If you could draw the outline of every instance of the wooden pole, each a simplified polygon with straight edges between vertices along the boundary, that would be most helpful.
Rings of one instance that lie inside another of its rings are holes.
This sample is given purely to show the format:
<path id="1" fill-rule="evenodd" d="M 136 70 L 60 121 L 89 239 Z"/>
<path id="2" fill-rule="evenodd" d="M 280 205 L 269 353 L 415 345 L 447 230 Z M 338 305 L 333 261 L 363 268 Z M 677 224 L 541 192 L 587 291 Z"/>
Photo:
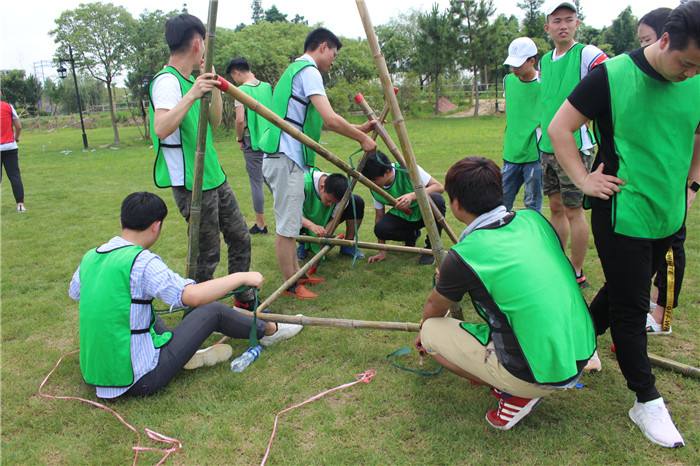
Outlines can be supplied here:
<path id="1" fill-rule="evenodd" d="M 403 167 L 406 167 L 405 159 L 383 125 L 378 121 L 375 125 L 375 130 L 382 139 L 389 150 Z M 458 241 L 458 237 L 449 225 L 442 213 L 432 199 L 428 197 L 429 202 L 437 223 L 441 225 L 455 245 Z M 362 94 L 358 93 L 355 97 L 355 101 L 361 108 L 369 120 L 376 119 L 374 111 L 369 105 Z"/>
<path id="2" fill-rule="evenodd" d="M 700 368 L 695 367 L 688 365 L 663 357 L 648 352 L 648 358 L 653 365 L 677 372 L 690 377 L 700 378 Z"/>
<path id="3" fill-rule="evenodd" d="M 357 246 L 362 248 L 376 250 L 381 250 L 393 252 L 398 252 L 418 254 L 433 254 L 430 249 L 397 245 L 375 243 L 358 241 Z M 355 241 L 335 238 L 327 238 L 307 236 L 300 235 L 293 237 L 295 240 L 306 243 L 312 243 L 324 245 L 350 246 L 355 245 Z"/>
<path id="4" fill-rule="evenodd" d="M 388 192 L 374 183 L 348 164 L 317 142 L 312 139 L 292 124 L 281 118 L 271 110 L 256 100 L 237 88 L 219 75 L 219 86 L 221 91 L 230 95 L 251 110 L 262 116 L 280 129 L 311 149 L 350 176 L 354 178 L 389 201 L 392 205 L 396 205 L 396 199 L 391 196 Z"/>
<path id="5" fill-rule="evenodd" d="M 204 162 L 206 147 L 206 138 L 209 121 L 209 112 L 211 97 L 211 93 L 206 93 L 200 100 L 200 109 L 195 157 L 191 202 L 189 220 L 188 243 L 188 250 L 186 268 L 186 277 L 195 278 L 199 253 L 199 240 L 201 217 L 201 208 Z M 207 27 L 207 33 L 205 49 L 204 71 L 210 71 L 212 67 L 218 4 L 218 0 L 210 0 Z"/>

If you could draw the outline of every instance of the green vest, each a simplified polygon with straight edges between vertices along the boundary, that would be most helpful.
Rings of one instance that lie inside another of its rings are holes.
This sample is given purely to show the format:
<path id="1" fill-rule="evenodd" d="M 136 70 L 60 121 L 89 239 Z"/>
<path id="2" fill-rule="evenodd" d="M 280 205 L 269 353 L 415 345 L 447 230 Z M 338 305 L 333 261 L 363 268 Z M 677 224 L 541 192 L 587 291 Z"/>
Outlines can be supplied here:
<path id="1" fill-rule="evenodd" d="M 625 54 L 605 62 L 610 91 L 614 147 L 619 160 L 619 167 L 616 175 L 626 182 L 613 198 L 612 221 L 615 232 L 630 237 L 653 239 L 664 238 L 678 232 L 686 216 L 686 183 L 693 152 L 695 132 L 700 122 L 700 78 L 696 77 L 680 82 L 662 82 L 647 75 Z"/>
<path id="2" fill-rule="evenodd" d="M 245 107 L 245 115 L 246 127 L 249 131 L 251 143 L 251 148 L 255 151 L 260 151 L 260 139 L 265 129 L 269 123 L 266 119 L 247 107 Z M 272 88 L 269 83 L 259 81 L 257 85 L 247 84 L 242 84 L 239 89 L 259 102 L 264 106 L 270 108 L 272 105 Z"/>
<path id="3" fill-rule="evenodd" d="M 288 121 L 300 129 L 306 135 L 318 143 L 320 139 L 323 123 L 322 117 L 310 101 L 307 105 L 300 97 L 292 95 L 292 85 L 294 77 L 302 70 L 309 66 L 316 66 L 307 60 L 297 60 L 289 65 L 279 80 L 274 89 L 271 109 L 280 117 Z M 281 135 L 281 129 L 273 125 L 267 125 L 260 141 L 260 147 L 262 151 L 268 154 L 278 153 Z M 295 121 L 286 116 L 291 98 L 306 106 L 306 112 L 304 121 Z M 313 150 L 302 144 L 302 148 L 305 164 L 310 167 L 314 167 L 316 154 Z"/>
<path id="4" fill-rule="evenodd" d="M 504 83 L 506 106 L 506 126 L 504 138 L 503 159 L 508 162 L 518 164 L 533 162 L 539 160 L 536 129 L 539 125 L 539 117 L 540 83 L 536 80 L 525 82 L 521 81 L 518 77 L 511 73 L 506 76 Z"/>
<path id="5" fill-rule="evenodd" d="M 405 194 L 414 192 L 414 187 L 409 174 L 406 169 L 402 168 L 398 163 L 391 163 L 395 171 L 395 177 L 393 183 L 388 188 L 384 188 L 392 197 L 397 198 Z M 407 214 L 395 208 L 390 208 L 389 213 L 409 221 L 414 222 L 421 220 L 422 216 L 416 200 L 410 204 L 411 213 Z M 372 197 L 383 205 L 390 205 L 388 201 L 382 196 L 371 190 Z"/>
<path id="6" fill-rule="evenodd" d="M 314 186 L 314 173 L 321 171 L 315 168 L 311 168 L 305 175 L 305 180 L 304 191 L 305 197 L 303 207 L 303 217 L 318 225 L 323 226 L 327 225 L 331 218 L 335 205 L 326 206 L 322 203 L 321 199 Z M 320 250 L 321 245 L 309 243 L 305 246 L 316 254 Z M 318 236 L 309 230 L 303 229 L 309 236 Z"/>
<path id="7" fill-rule="evenodd" d="M 155 320 L 153 313 L 150 328 L 132 330 L 130 325 L 131 303 L 148 304 L 131 298 L 130 276 L 133 265 L 138 255 L 143 251 L 142 247 L 133 245 L 116 248 L 110 251 L 100 252 L 95 249 L 88 251 L 82 259 L 80 266 L 79 334 L 80 342 L 80 368 L 85 382 L 92 385 L 111 387 L 127 387 L 134 383 L 134 377 L 131 356 L 131 334 L 150 332 L 155 348 L 165 345 L 173 335 L 169 331 L 161 335 L 156 334 L 152 324 Z"/>
<path id="8" fill-rule="evenodd" d="M 184 96 L 191 88 L 194 82 L 194 77 L 185 78 L 173 66 L 167 66 L 156 75 L 149 86 L 149 107 L 150 129 L 153 146 L 156 156 L 153 173 L 155 185 L 160 188 L 166 188 L 172 186 L 171 169 L 175 171 L 174 176 L 178 173 L 184 173 L 184 185 L 187 190 L 192 190 L 193 182 L 194 165 L 200 108 L 200 100 L 196 100 L 192 105 L 179 125 L 181 144 L 174 146 L 167 146 L 159 140 L 154 127 L 154 111 L 152 93 L 153 84 L 158 76 L 167 73 L 174 75 L 179 81 L 181 89 L 181 95 Z M 226 176 L 221 167 L 214 147 L 211 129 L 207 124 L 206 147 L 204 161 L 203 190 L 209 190 L 217 188 L 226 181 Z M 182 155 L 181 159 L 175 160 L 166 160 L 162 147 L 178 148 Z"/>
<path id="9" fill-rule="evenodd" d="M 539 142 L 540 150 L 547 153 L 555 153 L 547 132 L 548 127 L 556 113 L 581 80 L 581 56 L 585 45 L 576 42 L 566 53 L 556 61 L 552 60 L 553 50 L 543 56 L 540 62 L 541 82 L 540 115 L 540 126 L 542 130 L 542 136 Z M 582 128 L 574 133 L 575 140 L 580 150 L 582 146 Z M 596 141 L 588 129 L 585 129 L 592 142 Z"/>
<path id="10" fill-rule="evenodd" d="M 475 230 L 452 248 L 481 280 L 491 299 L 484 302 L 473 301 L 475 309 L 488 324 L 461 323 L 462 327 L 485 345 L 492 339 L 499 362 L 515 376 L 529 382 L 556 384 L 574 377 L 596 348 L 595 332 L 589 311 L 577 284 L 572 266 L 567 259 L 554 229 L 537 211 L 522 210 L 513 214 L 512 220 L 502 226 Z"/>

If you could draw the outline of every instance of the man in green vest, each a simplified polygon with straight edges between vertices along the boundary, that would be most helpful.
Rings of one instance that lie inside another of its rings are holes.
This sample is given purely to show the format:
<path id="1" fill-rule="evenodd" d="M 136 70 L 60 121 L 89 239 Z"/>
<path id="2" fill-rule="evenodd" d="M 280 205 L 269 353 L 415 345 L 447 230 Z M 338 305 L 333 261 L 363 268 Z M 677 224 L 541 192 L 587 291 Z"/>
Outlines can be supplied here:
<path id="1" fill-rule="evenodd" d="M 416 340 L 417 350 L 426 352 L 447 369 L 477 385 L 482 384 L 492 387 L 492 393 L 498 400 L 498 408 L 486 412 L 486 421 L 495 429 L 508 430 L 525 417 L 542 398 L 563 389 L 574 387 L 596 346 L 593 324 L 585 302 L 575 280 L 574 271 L 562 248 L 555 230 L 539 212 L 529 209 L 510 213 L 502 204 L 501 174 L 495 163 L 482 157 L 468 157 L 453 165 L 446 174 L 445 183 L 453 215 L 467 226 L 457 244 L 452 247 L 441 266 L 436 284 L 424 306 L 420 333 Z M 468 294 L 482 323 L 467 323 L 445 316 L 452 305 Z"/>
<path id="2" fill-rule="evenodd" d="M 279 116 L 294 125 L 313 140 L 319 141 L 323 127 L 357 141 L 364 151 L 373 151 L 376 147 L 375 141 L 366 134 L 372 127 L 371 121 L 361 125 L 352 125 L 334 111 L 327 97 L 321 73 L 328 73 L 342 46 L 337 36 L 325 28 L 317 28 L 307 35 L 304 45 L 304 54 L 289 65 L 276 84 L 273 95 L 272 110 Z M 304 173 L 311 167 L 315 167 L 316 153 L 275 126 L 268 125 L 261 139 L 261 147 L 265 155 L 263 161 L 263 175 L 273 194 L 276 229 L 276 254 L 283 277 L 287 280 L 299 270 L 294 238 L 300 232 L 304 197 Z M 317 295 L 298 283 L 291 286 L 286 293 L 300 299 L 313 299 Z"/>
<path id="3" fill-rule="evenodd" d="M 245 107 L 239 102 L 235 100 L 235 121 L 237 140 L 244 155 L 251 191 L 256 220 L 255 224 L 249 229 L 249 234 L 267 234 L 268 230 L 264 218 L 264 199 L 262 165 L 263 155 L 260 149 L 260 138 L 267 124 L 267 120 L 251 110 Z M 269 108 L 272 102 L 272 88 L 269 83 L 259 81 L 251 71 L 250 66 L 245 58 L 239 57 L 231 60 L 226 69 L 226 74 L 238 85 L 239 89 L 252 97 L 265 106 Z"/>
<path id="4" fill-rule="evenodd" d="M 596 66 L 603 62 L 608 56 L 595 46 L 577 43 L 574 38 L 580 22 L 577 16 L 576 6 L 571 2 L 555 2 L 545 11 L 547 15 L 545 29 L 555 45 L 555 49 L 545 54 L 540 61 L 541 99 L 540 127 L 544 131 L 538 147 L 542 153 L 543 177 L 543 192 L 548 196 L 551 213 L 551 220 L 565 248 L 571 236 L 570 257 L 577 274 L 577 280 L 582 287 L 587 286 L 586 279 L 583 269 L 588 243 L 589 227 L 582 208 L 583 194 L 571 181 L 557 162 L 551 142 L 545 130 L 556 112 L 576 85 Z M 590 168 L 593 158 L 595 140 L 585 125 L 575 130 L 575 136 L 581 157 L 585 165 Z"/>
<path id="5" fill-rule="evenodd" d="M 502 174 L 503 178 L 504 205 L 508 210 L 512 210 L 515 198 L 521 186 L 525 185 L 524 206 L 541 212 L 542 202 L 542 169 L 539 152 L 537 145 L 541 132 L 539 128 L 539 111 L 540 85 L 535 67 L 537 60 L 537 48 L 533 40 L 523 36 L 512 41 L 508 49 L 508 56 L 504 63 L 510 67 L 511 71 L 504 79 L 504 92 L 506 103 L 506 127 L 504 137 Z"/>
<path id="6" fill-rule="evenodd" d="M 201 222 L 199 240 L 199 257 L 194 277 L 199 283 L 212 278 L 220 258 L 220 233 L 228 246 L 228 273 L 243 272 L 249 269 L 251 257 L 249 232 L 233 192 L 220 165 L 213 142 L 211 126 L 217 127 L 221 120 L 222 100 L 215 74 L 211 72 L 201 73 L 195 81 L 191 73 L 200 67 L 203 60 L 205 28 L 200 19 L 188 14 L 182 14 L 167 20 L 165 27 L 165 38 L 170 50 L 169 62 L 153 79 L 149 87 L 151 135 L 156 156 L 153 173 L 156 186 L 160 188 L 171 188 L 175 201 L 182 216 L 188 221 L 191 201 L 200 104 L 200 98 L 209 91 L 212 97 L 209 116 L 204 164 Z M 248 293 L 237 297 L 241 306 L 246 307 L 253 297 Z"/>
<path id="7" fill-rule="evenodd" d="M 80 367 L 85 382 L 96 387 L 96 395 L 101 398 L 115 398 L 125 394 L 141 396 L 153 394 L 168 384 L 180 370 L 212 365 L 229 359 L 233 351 L 228 344 L 216 344 L 202 350 L 197 349 L 216 331 L 232 338 L 248 339 L 253 325 L 253 319 L 215 301 L 241 285 L 260 289 L 264 278 L 257 272 L 239 272 L 201 283 L 183 278 L 168 268 L 161 258 L 149 250 L 159 238 L 168 208 L 159 196 L 146 192 L 137 192 L 125 197 L 121 207 L 121 234 L 85 254 L 70 283 L 69 296 L 79 302 Z M 299 325 L 276 324 L 257 321 L 256 330 L 261 345 L 267 346 L 292 337 L 303 328 Z M 175 308 L 193 307 L 176 328 L 169 330 L 153 311 L 152 302 L 156 298 Z"/>
<path id="8" fill-rule="evenodd" d="M 421 230 L 425 225 L 417 202 L 413 184 L 408 171 L 397 163 L 391 163 L 386 155 L 380 151 L 376 151 L 372 156 L 368 157 L 361 173 L 382 188 L 397 200 L 397 205 L 385 213 L 385 206 L 389 205 L 388 201 L 382 196 L 372 191 L 371 194 L 374 200 L 375 216 L 375 223 L 374 232 L 380 244 L 384 244 L 386 240 L 401 241 L 407 246 L 415 246 Z M 444 216 L 446 210 L 445 202 L 441 194 L 444 190 L 443 186 L 418 165 L 419 176 L 427 194 L 435 204 Z M 433 254 L 421 254 L 418 261 L 419 265 L 431 265 L 434 261 Z M 369 258 L 369 263 L 379 262 L 385 259 L 387 254 L 383 251 Z M 425 248 L 431 249 L 430 241 L 426 234 Z M 438 224 L 438 234 L 443 228 Z"/>
<path id="9" fill-rule="evenodd" d="M 331 232 L 327 231 L 327 226 L 337 205 L 343 197 L 349 185 L 347 177 L 338 173 L 331 174 L 312 168 L 305 175 L 305 198 L 303 207 L 302 228 L 302 233 L 321 237 L 328 236 Z M 353 240 L 356 232 L 360 227 L 364 214 L 364 201 L 359 195 L 353 194 L 341 215 L 340 221 L 345 221 L 346 227 L 344 238 L 348 240 Z M 296 251 L 300 260 L 305 259 L 308 250 L 316 254 L 320 249 L 320 245 L 313 243 L 301 243 Z M 340 246 L 340 254 L 360 259 L 364 258 L 364 254 L 354 246 Z"/>
<path id="10" fill-rule="evenodd" d="M 645 329 L 652 275 L 663 261 L 672 237 L 681 227 L 700 184 L 700 78 L 696 76 L 700 68 L 700 2 L 690 1 L 676 8 L 669 16 L 660 39 L 647 47 L 616 57 L 594 71 L 578 85 L 559 110 L 548 129 L 557 158 L 572 180 L 586 195 L 590 202 L 593 235 L 605 277 L 605 283 L 591 304 L 597 334 L 602 334 L 610 327 L 618 362 L 628 386 L 637 396 L 629 415 L 650 441 L 665 447 L 683 446 L 684 441 L 674 424 L 656 387 L 647 353 L 647 335 Z M 593 170 L 590 174 L 580 160 L 572 131 L 590 120 L 594 120 L 600 148 Z"/>

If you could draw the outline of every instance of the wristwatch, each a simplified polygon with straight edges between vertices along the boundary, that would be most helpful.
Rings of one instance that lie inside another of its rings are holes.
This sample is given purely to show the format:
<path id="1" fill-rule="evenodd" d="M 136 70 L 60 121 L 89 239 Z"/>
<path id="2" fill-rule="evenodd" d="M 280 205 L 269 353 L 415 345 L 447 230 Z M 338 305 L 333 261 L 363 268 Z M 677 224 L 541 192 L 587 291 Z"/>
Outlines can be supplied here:
<path id="1" fill-rule="evenodd" d="M 696 194 L 700 189 L 700 183 L 696 182 L 698 181 L 694 181 L 689 185 L 689 189 L 695 192 Z"/>

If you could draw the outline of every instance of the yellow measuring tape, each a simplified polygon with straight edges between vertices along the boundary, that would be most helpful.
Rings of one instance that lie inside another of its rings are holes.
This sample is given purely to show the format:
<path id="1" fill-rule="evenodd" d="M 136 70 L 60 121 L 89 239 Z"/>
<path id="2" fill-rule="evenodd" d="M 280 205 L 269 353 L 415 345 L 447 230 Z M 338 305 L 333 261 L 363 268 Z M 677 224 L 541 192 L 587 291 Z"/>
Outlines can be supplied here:
<path id="1" fill-rule="evenodd" d="M 665 256 L 667 266 L 667 279 L 666 304 L 662 322 L 662 329 L 665 333 L 670 330 L 671 326 L 673 312 L 674 300 L 675 278 L 675 269 L 673 251 L 670 246 Z"/>

